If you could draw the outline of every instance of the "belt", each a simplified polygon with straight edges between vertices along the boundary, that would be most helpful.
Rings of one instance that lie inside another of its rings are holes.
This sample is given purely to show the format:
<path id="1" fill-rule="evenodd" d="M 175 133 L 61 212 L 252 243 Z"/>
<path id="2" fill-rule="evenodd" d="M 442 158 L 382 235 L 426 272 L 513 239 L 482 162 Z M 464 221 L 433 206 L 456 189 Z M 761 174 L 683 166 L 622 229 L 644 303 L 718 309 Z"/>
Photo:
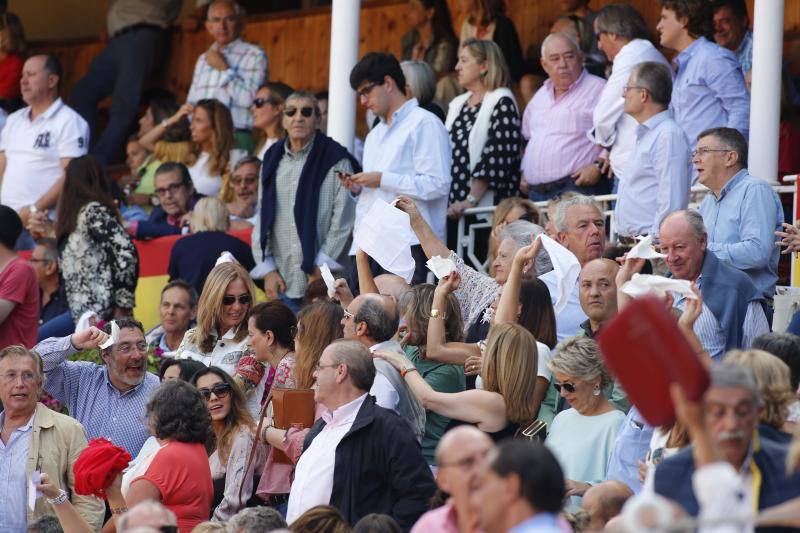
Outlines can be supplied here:
<path id="1" fill-rule="evenodd" d="M 562 188 L 570 182 L 575 180 L 570 176 L 569 176 L 550 182 L 541 184 L 529 185 L 529 189 L 539 194 L 546 194 L 551 192 Z"/>
<path id="2" fill-rule="evenodd" d="M 114 35 L 114 37 L 118 37 L 125 34 L 130 33 L 137 31 L 141 29 L 150 29 L 158 31 L 162 31 L 165 29 L 155 24 L 143 23 L 139 23 L 127 26 L 117 31 Z"/>

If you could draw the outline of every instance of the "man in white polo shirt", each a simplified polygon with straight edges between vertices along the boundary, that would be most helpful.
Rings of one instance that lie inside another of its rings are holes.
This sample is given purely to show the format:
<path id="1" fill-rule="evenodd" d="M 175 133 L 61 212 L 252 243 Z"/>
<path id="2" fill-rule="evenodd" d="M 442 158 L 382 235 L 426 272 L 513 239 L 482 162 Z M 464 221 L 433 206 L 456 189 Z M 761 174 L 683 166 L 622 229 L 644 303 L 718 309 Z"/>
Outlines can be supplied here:
<path id="1" fill-rule="evenodd" d="M 58 88 L 62 73 L 61 65 L 53 55 L 35 55 L 24 63 L 21 81 L 21 94 L 28 106 L 10 115 L 0 135 L 0 202 L 17 210 L 25 225 L 30 214 L 36 211 L 46 211 L 55 207 L 63 184 L 64 169 L 71 159 L 86 154 L 89 140 L 89 130 L 86 121 L 64 103 L 58 95 Z M 17 249 L 32 249 L 34 244 L 29 234 L 25 231 L 17 244 Z"/>

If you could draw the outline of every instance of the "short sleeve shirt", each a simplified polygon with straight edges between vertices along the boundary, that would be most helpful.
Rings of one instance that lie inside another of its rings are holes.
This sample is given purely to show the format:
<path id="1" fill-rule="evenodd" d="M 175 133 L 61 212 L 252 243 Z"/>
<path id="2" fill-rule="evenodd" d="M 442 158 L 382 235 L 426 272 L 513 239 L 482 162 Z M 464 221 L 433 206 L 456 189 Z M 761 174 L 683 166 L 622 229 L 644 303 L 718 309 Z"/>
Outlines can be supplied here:
<path id="1" fill-rule="evenodd" d="M 78 157 L 87 154 L 89 139 L 89 128 L 85 120 L 58 97 L 46 111 L 31 121 L 30 116 L 31 107 L 27 107 L 10 114 L 0 135 L 0 151 L 5 153 L 6 167 L 0 192 L 3 203 L 17 210 L 34 203 L 55 184 L 63 174 L 60 159 Z"/>
<path id="2" fill-rule="evenodd" d="M 17 304 L 9 315 L 0 325 L 0 349 L 13 344 L 21 344 L 31 349 L 36 343 L 38 329 L 39 309 L 39 291 L 35 273 L 32 266 L 25 259 L 15 258 L 0 272 L 0 299 L 10 301 Z"/>

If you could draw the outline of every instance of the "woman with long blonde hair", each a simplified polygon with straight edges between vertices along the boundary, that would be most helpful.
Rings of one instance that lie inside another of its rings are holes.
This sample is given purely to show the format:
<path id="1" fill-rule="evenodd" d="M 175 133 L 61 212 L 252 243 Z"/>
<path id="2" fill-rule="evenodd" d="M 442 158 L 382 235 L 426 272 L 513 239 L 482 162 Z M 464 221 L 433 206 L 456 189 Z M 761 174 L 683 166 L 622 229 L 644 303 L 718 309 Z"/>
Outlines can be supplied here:
<path id="1" fill-rule="evenodd" d="M 192 109 L 192 119 L 190 127 L 192 143 L 193 159 L 188 166 L 195 188 L 199 193 L 209 196 L 219 195 L 223 202 L 230 202 L 232 198 L 232 190 L 229 183 L 232 165 L 239 157 L 245 155 L 243 151 L 234 149 L 233 121 L 229 109 L 216 99 L 202 99 Z"/>

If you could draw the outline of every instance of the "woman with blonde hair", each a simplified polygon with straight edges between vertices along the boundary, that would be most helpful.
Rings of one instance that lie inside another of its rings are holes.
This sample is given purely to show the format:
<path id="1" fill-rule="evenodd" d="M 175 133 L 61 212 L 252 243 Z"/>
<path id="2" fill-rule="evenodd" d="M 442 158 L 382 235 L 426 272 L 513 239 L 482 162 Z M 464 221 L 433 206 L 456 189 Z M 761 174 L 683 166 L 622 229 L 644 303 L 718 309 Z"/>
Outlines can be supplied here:
<path id="1" fill-rule="evenodd" d="M 467 92 L 451 100 L 445 124 L 450 134 L 452 151 L 451 184 L 448 212 L 448 241 L 453 242 L 456 232 L 458 219 L 462 217 L 465 209 L 478 206 L 493 206 L 507 197 L 516 195 L 519 184 L 519 171 L 522 152 L 522 139 L 520 127 L 520 116 L 514 95 L 509 88 L 511 81 L 504 58 L 496 44 L 486 40 L 469 39 L 463 43 L 459 51 L 456 69 L 459 84 Z"/>
<path id="2" fill-rule="evenodd" d="M 251 248 L 241 240 L 227 233 L 230 226 L 229 214 L 226 205 L 216 197 L 204 197 L 197 202 L 190 216 L 190 226 L 192 233 L 179 239 L 172 248 L 168 268 L 169 280 L 182 279 L 194 287 L 198 294 L 203 294 L 205 281 L 222 253 L 228 252 L 249 272 L 255 265 Z"/>
<path id="3" fill-rule="evenodd" d="M 247 270 L 234 261 L 221 262 L 211 270 L 207 278 L 198 304 L 197 325 L 187 331 L 175 355 L 176 359 L 194 359 L 208 366 L 217 366 L 235 378 L 245 392 L 248 410 L 254 418 L 260 414 L 260 401 L 263 395 L 267 376 L 265 366 L 259 362 L 250 354 L 247 318 L 255 297 L 255 287 Z"/>
<path id="4" fill-rule="evenodd" d="M 513 323 L 493 325 L 489 332 L 481 373 L 484 383 L 484 390 L 476 389 L 453 393 L 443 393 L 435 391 L 418 372 L 414 364 L 403 354 L 382 350 L 375 351 L 374 355 L 386 360 L 398 370 L 413 393 L 426 409 L 450 418 L 475 425 L 496 440 L 515 435 L 519 429 L 527 426 L 534 421 L 533 402 L 538 359 L 535 339 L 531 333 L 521 325 Z"/>
<path id="5" fill-rule="evenodd" d="M 725 357 L 725 363 L 739 364 L 748 368 L 752 371 L 755 377 L 763 407 L 760 418 L 759 432 L 779 442 L 787 443 L 791 441 L 791 436 L 796 424 L 787 422 L 789 406 L 795 399 L 790 383 L 790 370 L 787 364 L 774 355 L 762 350 L 734 350 L 727 353 Z"/>

